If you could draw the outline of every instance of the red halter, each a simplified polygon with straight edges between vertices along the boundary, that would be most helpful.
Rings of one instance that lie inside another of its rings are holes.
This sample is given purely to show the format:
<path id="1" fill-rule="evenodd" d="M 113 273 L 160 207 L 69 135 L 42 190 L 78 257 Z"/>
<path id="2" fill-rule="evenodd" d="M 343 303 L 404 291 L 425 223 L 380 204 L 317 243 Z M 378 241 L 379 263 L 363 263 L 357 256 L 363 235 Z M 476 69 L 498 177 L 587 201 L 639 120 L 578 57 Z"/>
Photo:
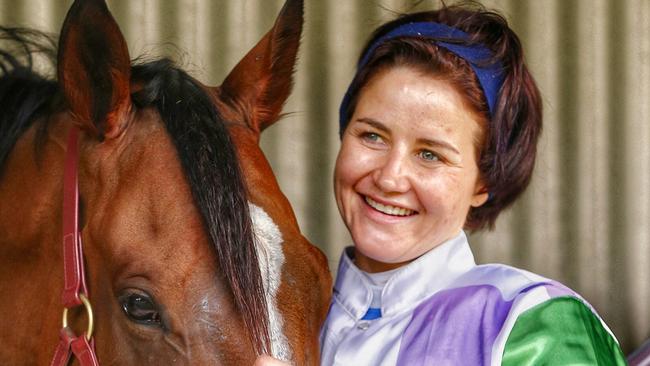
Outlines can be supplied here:
<path id="1" fill-rule="evenodd" d="M 63 316 L 63 324 L 60 334 L 60 340 L 50 366 L 64 366 L 68 364 L 73 353 L 78 360 L 81 366 L 99 366 L 95 351 L 94 342 L 92 338 L 93 326 L 93 311 L 87 296 L 88 292 L 86 287 L 81 235 L 78 226 L 79 193 L 78 188 L 78 139 L 79 131 L 77 127 L 72 127 L 68 138 L 64 172 L 63 201 L 63 249 L 64 289 L 62 295 L 62 302 L 64 307 Z M 88 327 L 84 336 L 77 336 L 67 324 L 67 310 L 81 305 L 85 307 L 88 319 Z"/>

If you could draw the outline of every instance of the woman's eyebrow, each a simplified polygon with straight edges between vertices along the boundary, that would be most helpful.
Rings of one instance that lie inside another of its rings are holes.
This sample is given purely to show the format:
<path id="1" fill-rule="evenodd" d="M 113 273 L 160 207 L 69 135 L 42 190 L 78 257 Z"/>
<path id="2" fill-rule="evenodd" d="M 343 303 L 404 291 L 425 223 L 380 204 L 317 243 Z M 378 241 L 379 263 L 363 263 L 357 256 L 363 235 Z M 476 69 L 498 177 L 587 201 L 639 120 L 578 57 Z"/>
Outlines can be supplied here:
<path id="1" fill-rule="evenodd" d="M 359 118 L 355 121 L 360 122 L 366 124 L 383 132 L 388 133 L 390 132 L 390 129 L 382 123 L 378 121 L 371 118 L 363 117 L 364 118 Z"/>
<path id="2" fill-rule="evenodd" d="M 459 151 L 456 147 L 451 144 L 447 142 L 442 140 L 422 139 L 416 139 L 417 143 L 420 144 L 432 147 L 433 148 L 442 148 L 448 150 L 449 150 L 454 153 L 460 155 Z"/>

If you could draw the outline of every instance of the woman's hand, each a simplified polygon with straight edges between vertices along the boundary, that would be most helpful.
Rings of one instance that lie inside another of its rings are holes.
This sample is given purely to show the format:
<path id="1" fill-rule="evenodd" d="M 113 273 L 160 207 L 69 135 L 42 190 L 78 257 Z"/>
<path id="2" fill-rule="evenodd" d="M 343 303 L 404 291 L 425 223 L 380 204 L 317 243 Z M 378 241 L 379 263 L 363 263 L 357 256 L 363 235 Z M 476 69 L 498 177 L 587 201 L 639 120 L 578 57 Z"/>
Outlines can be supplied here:
<path id="1" fill-rule="evenodd" d="M 265 355 L 261 355 L 263 356 L 258 357 L 255 362 L 253 366 L 290 366 L 290 364 L 276 359 L 272 357 Z"/>

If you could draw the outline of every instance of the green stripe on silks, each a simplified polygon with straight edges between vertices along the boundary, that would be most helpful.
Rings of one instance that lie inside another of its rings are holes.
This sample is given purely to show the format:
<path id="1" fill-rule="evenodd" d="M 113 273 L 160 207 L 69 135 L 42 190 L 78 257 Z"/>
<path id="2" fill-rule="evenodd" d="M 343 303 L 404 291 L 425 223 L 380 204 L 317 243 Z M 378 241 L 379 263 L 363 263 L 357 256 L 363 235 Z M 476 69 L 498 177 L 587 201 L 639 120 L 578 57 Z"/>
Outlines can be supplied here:
<path id="1" fill-rule="evenodd" d="M 502 365 L 524 366 L 530 365 L 627 365 L 623 353 L 615 340 L 602 325 L 598 317 L 579 299 L 572 297 L 558 297 L 540 304 L 526 311 L 519 316 L 506 342 L 502 361 Z"/>

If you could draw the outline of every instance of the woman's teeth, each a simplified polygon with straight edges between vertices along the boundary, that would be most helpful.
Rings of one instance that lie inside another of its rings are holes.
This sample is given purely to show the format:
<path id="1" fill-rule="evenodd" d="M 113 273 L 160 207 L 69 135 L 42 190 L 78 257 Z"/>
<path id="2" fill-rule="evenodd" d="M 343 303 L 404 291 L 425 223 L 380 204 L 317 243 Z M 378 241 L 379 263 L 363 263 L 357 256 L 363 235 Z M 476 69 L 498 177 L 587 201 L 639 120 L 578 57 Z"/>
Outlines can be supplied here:
<path id="1" fill-rule="evenodd" d="M 373 200 L 369 197 L 365 196 L 366 203 L 378 211 L 388 215 L 399 216 L 407 216 L 412 215 L 414 211 L 409 209 L 397 207 L 389 205 L 384 205 Z"/>

